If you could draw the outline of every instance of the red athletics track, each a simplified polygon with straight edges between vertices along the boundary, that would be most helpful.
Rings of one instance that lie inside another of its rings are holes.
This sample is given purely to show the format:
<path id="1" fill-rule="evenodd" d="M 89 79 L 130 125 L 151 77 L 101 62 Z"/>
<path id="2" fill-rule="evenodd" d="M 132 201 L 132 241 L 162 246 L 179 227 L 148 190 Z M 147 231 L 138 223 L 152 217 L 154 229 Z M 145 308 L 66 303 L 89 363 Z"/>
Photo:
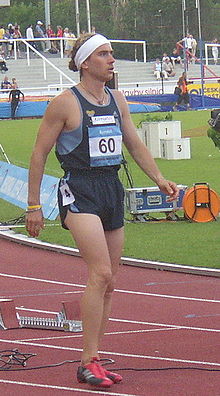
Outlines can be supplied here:
<path id="1" fill-rule="evenodd" d="M 172 368 L 164 371 L 120 371 L 124 378 L 123 382 L 106 390 L 90 389 L 88 385 L 78 384 L 75 378 L 76 364 L 65 364 L 58 367 L 26 371 L 0 371 L 0 387 L 1 395 L 61 396 L 70 394 L 78 395 L 157 396 L 220 396 L 220 371 L 204 371 L 183 369 L 187 367 L 197 367 L 205 369 L 220 370 L 220 283 L 218 278 L 185 274 L 126 266 L 122 266 L 118 277 L 117 288 L 114 295 L 111 319 L 101 350 L 101 357 L 106 358 L 110 357 L 116 361 L 110 369 L 123 368 L 144 368 L 149 369 Z M 80 295 L 84 289 L 86 276 L 86 267 L 81 258 L 26 246 L 0 238 L 1 271 L 0 278 L 0 297 L 14 299 L 17 311 L 23 316 L 52 316 L 61 309 L 61 301 L 68 300 Z M 27 367 L 53 364 L 68 360 L 80 359 L 80 353 L 82 346 L 82 337 L 80 333 L 33 329 L 17 329 L 13 330 L 0 330 L 1 350 L 18 348 L 19 352 L 38 354 L 27 362 Z"/>

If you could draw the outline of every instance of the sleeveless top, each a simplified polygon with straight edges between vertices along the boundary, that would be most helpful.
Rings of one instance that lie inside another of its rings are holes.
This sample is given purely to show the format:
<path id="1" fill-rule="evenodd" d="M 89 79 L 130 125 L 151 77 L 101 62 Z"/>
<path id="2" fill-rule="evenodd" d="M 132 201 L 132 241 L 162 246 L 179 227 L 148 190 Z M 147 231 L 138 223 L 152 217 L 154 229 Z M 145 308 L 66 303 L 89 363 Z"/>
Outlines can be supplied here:
<path id="1" fill-rule="evenodd" d="M 119 169 L 122 161 L 122 143 L 121 120 L 120 112 L 112 93 L 109 88 L 105 87 L 109 97 L 108 104 L 104 105 L 95 105 L 86 100 L 80 92 L 75 87 L 71 87 L 71 91 L 77 98 L 79 104 L 81 116 L 81 121 L 79 127 L 71 131 L 65 132 L 61 132 L 57 140 L 55 150 L 56 155 L 62 167 L 65 171 L 74 170 L 100 169 L 101 170 L 113 168 Z"/>

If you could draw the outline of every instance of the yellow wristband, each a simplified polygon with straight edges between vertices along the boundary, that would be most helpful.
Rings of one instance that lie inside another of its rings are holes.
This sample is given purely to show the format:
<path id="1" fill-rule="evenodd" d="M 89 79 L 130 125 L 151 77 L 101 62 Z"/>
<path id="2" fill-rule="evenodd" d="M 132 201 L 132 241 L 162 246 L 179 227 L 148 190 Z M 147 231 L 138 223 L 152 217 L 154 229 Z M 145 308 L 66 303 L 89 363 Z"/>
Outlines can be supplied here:
<path id="1" fill-rule="evenodd" d="M 27 210 L 37 209 L 41 209 L 42 207 L 42 205 L 31 205 L 33 206 L 29 206 L 28 205 Z"/>

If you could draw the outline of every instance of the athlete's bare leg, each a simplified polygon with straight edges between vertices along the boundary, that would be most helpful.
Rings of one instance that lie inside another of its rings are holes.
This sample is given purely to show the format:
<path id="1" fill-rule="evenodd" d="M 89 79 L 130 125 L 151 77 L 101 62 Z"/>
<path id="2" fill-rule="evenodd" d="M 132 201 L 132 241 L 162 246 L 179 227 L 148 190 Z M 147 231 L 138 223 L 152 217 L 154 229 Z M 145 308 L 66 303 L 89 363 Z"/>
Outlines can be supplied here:
<path id="1" fill-rule="evenodd" d="M 112 280 L 109 284 L 106 290 L 104 297 L 104 305 L 102 323 L 100 328 L 99 341 L 99 346 L 101 341 L 104 334 L 109 317 L 111 310 L 112 293 L 114 290 L 116 278 L 120 263 L 124 241 L 124 227 L 111 231 L 106 231 L 105 234 L 109 253 L 111 262 L 112 274 Z"/>
<path id="2" fill-rule="evenodd" d="M 113 282 L 113 276 L 117 271 L 119 259 L 123 240 L 123 228 L 111 232 L 105 233 L 99 217 L 91 214 L 81 214 L 68 212 L 65 222 L 71 233 L 77 245 L 84 260 L 88 266 L 88 282 L 83 296 L 81 305 L 83 328 L 83 346 L 82 363 L 85 364 L 89 362 L 92 357 L 98 356 L 100 336 L 103 332 L 109 314 L 111 303 L 111 294 Z"/>

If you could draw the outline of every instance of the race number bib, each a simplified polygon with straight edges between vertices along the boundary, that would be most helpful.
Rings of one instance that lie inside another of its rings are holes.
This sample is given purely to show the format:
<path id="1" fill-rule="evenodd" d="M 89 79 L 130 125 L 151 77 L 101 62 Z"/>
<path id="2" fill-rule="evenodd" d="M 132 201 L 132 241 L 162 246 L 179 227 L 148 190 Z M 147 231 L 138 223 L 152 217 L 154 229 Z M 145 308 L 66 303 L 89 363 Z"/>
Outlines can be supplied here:
<path id="1" fill-rule="evenodd" d="M 93 167 L 105 166 L 116 165 L 120 165 L 122 158 L 121 152 L 122 146 L 122 134 L 120 128 L 116 125 L 100 125 L 98 126 L 94 126 L 88 127 L 89 145 L 90 165 Z"/>
<path id="2" fill-rule="evenodd" d="M 64 183 L 61 187 L 60 185 L 60 190 L 62 197 L 62 202 L 63 206 L 69 205 L 70 204 L 74 202 L 75 200 L 75 198 L 70 189 L 67 183 Z"/>

